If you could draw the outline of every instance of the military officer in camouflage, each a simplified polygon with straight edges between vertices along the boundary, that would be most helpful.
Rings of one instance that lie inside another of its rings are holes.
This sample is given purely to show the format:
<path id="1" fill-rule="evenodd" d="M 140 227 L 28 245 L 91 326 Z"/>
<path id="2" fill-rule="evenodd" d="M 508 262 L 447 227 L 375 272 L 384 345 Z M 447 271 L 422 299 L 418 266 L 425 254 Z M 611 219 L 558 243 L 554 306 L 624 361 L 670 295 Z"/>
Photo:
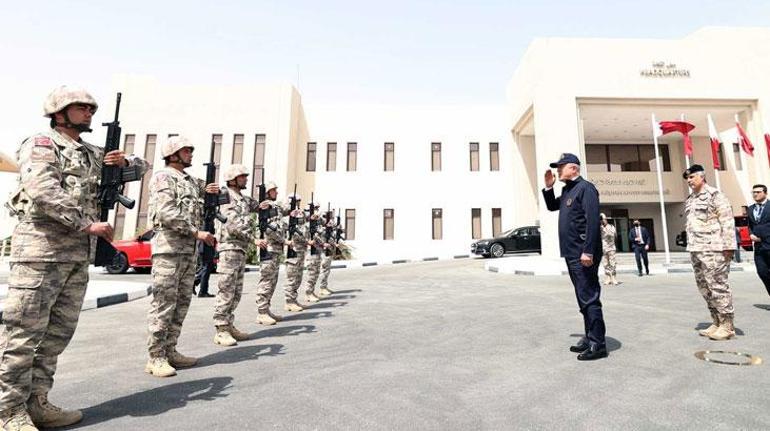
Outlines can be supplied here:
<path id="1" fill-rule="evenodd" d="M 688 168 L 683 175 L 692 191 L 685 203 L 687 244 L 687 250 L 690 254 L 698 289 L 704 298 L 712 318 L 712 323 L 707 329 L 699 331 L 700 335 L 709 337 L 713 340 L 724 340 L 734 337 L 734 311 L 732 295 L 728 282 L 729 266 L 736 248 L 734 219 L 731 204 L 723 193 L 706 183 L 704 168 L 696 164 Z"/>
<path id="2" fill-rule="evenodd" d="M 615 226 L 609 223 L 605 214 L 601 212 L 600 216 L 601 222 L 601 233 L 605 270 L 605 277 L 604 284 L 606 285 L 610 284 L 615 285 L 619 284 L 616 278 L 616 235 L 617 237 Z"/>
<path id="3" fill-rule="evenodd" d="M 278 192 L 277 185 L 271 181 L 265 184 L 267 199 L 259 204 L 262 206 L 269 206 L 271 210 L 271 217 L 266 221 L 272 228 L 265 229 L 265 236 L 269 258 L 260 263 L 260 276 L 257 288 L 257 306 L 258 310 L 257 323 L 265 325 L 273 325 L 283 318 L 279 315 L 273 314 L 270 310 L 271 300 L 277 284 L 280 264 L 284 254 L 284 242 L 286 227 L 282 218 L 289 213 L 277 200 Z"/>
<path id="4" fill-rule="evenodd" d="M 324 229 L 323 224 L 318 222 L 314 231 L 309 230 L 308 235 L 310 239 L 309 245 L 311 251 L 308 259 L 307 272 L 303 289 L 305 293 L 305 301 L 311 303 L 319 302 L 319 297 L 314 294 L 315 286 L 320 274 L 321 261 L 324 253 Z M 320 219 L 319 213 L 315 211 L 309 219 L 316 221 Z M 316 204 L 316 209 L 319 207 Z"/>
<path id="5" fill-rule="evenodd" d="M 112 151 L 105 155 L 103 148 L 85 142 L 79 135 L 91 131 L 90 124 L 98 106 L 93 97 L 84 90 L 63 86 L 54 90 L 44 102 L 44 115 L 50 119 L 50 129 L 24 139 L 17 152 L 20 176 L 18 188 L 6 204 L 19 221 L 13 233 L 8 295 L 5 300 L 3 317 L 4 331 L 2 358 L 0 364 L 0 422 L 3 430 L 35 430 L 39 427 L 58 427 L 72 424 L 81 420 L 82 412 L 64 410 L 50 403 L 47 395 L 52 387 L 58 357 L 67 346 L 76 328 L 89 277 L 88 267 L 94 251 L 96 236 L 111 241 L 114 229 L 107 223 L 99 221 L 97 190 L 101 176 L 102 164 L 119 165 L 136 164 L 142 174 L 147 170 L 147 163 L 141 159 L 125 156 L 122 151 Z"/>
<path id="6" fill-rule="evenodd" d="M 255 242 L 260 248 L 266 248 L 267 241 L 256 239 L 257 220 L 251 215 L 259 210 L 259 202 L 240 192 L 247 187 L 248 171 L 245 166 L 237 164 L 228 167 L 223 175 L 228 187 L 230 203 L 220 207 L 220 211 L 227 219 L 227 223 L 221 223 L 218 219 L 216 229 L 219 253 L 218 270 L 219 275 L 214 316 L 214 324 L 216 329 L 215 344 L 226 346 L 232 346 L 249 338 L 248 334 L 237 329 L 234 325 L 234 312 L 238 305 L 242 295 L 244 274 L 246 262 L 246 253 L 251 243 Z"/>
<path id="7" fill-rule="evenodd" d="M 194 145 L 184 137 L 174 135 L 162 146 L 161 153 L 166 166 L 155 172 L 149 186 L 150 198 L 148 221 L 155 233 L 152 242 L 152 271 L 153 281 L 151 306 L 149 312 L 149 334 L 148 341 L 149 359 L 144 370 L 149 374 L 160 377 L 176 375 L 176 368 L 189 367 L 197 364 L 197 359 L 180 354 L 176 348 L 181 329 L 191 301 L 196 265 L 196 239 L 215 247 L 216 241 L 215 235 L 198 228 L 202 225 L 202 203 L 205 193 L 218 193 L 218 183 L 205 185 L 203 181 L 187 174 L 184 170 L 192 165 Z"/>
<path id="8" fill-rule="evenodd" d="M 299 211 L 295 211 L 295 214 L 289 215 L 296 223 L 294 232 L 287 244 L 294 252 L 296 256 L 286 259 L 286 271 L 287 279 L 284 287 L 285 299 L 285 303 L 284 310 L 292 312 L 298 312 L 304 310 L 303 306 L 297 302 L 298 290 L 302 281 L 303 270 L 307 248 L 309 241 L 308 233 L 305 222 L 306 220 L 304 213 L 301 209 L 301 196 L 297 194 L 289 196 L 289 203 L 293 198 L 296 202 L 296 206 Z"/>

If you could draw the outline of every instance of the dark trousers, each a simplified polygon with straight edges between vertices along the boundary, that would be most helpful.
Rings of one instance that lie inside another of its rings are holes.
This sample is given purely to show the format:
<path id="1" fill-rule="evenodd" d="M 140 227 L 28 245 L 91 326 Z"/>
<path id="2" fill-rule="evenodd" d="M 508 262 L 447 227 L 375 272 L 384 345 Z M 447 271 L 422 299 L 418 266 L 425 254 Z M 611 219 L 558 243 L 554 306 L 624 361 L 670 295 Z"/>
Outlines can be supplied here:
<path id="1" fill-rule="evenodd" d="M 761 251 L 754 251 L 754 259 L 757 272 L 765 287 L 770 296 L 770 250 L 763 250 Z"/>
<path id="2" fill-rule="evenodd" d="M 586 267 L 581 264 L 579 259 L 565 259 L 567 264 L 569 275 L 574 287 L 577 301 L 584 321 L 584 336 L 590 344 L 594 344 L 605 347 L 605 334 L 606 330 L 603 318 L 602 307 L 600 300 L 601 289 L 598 277 L 599 264 L 601 260 L 601 256 L 594 256 L 594 263 L 591 267 Z"/>
<path id="3" fill-rule="evenodd" d="M 204 264 L 199 265 L 195 275 L 194 287 L 199 285 L 198 295 L 203 295 L 208 294 L 209 286 L 209 279 L 213 269 L 213 263 L 208 265 Z"/>
<path id="4" fill-rule="evenodd" d="M 635 258 L 639 274 L 642 274 L 642 262 L 643 260 L 645 271 L 649 275 L 649 270 L 648 253 L 646 249 L 645 251 L 644 245 L 640 247 L 634 247 Z"/>

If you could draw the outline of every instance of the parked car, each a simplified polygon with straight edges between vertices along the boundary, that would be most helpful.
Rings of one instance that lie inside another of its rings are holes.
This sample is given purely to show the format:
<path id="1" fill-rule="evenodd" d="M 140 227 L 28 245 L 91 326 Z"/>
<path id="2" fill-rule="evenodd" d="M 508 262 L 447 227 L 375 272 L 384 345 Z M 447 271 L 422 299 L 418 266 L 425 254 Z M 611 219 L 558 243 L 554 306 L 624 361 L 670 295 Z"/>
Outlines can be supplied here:
<path id="1" fill-rule="evenodd" d="M 491 239 L 482 239 L 471 244 L 471 252 L 486 257 L 492 257 L 496 258 L 501 257 L 506 253 L 531 252 L 541 253 L 541 244 L 539 227 L 535 226 L 526 226 L 509 230 Z"/>
<path id="2" fill-rule="evenodd" d="M 124 273 L 130 268 L 134 268 L 136 272 L 149 272 L 152 266 L 151 257 L 152 251 L 150 241 L 154 234 L 153 230 L 148 230 L 132 239 L 114 241 L 112 244 L 119 252 L 112 264 L 106 267 L 107 272 L 111 274 L 120 274 Z"/>
<path id="3" fill-rule="evenodd" d="M 740 247 L 747 251 L 753 251 L 753 242 L 751 241 L 748 229 L 748 218 L 745 216 L 735 216 L 735 225 L 739 231 L 740 241 L 739 243 Z M 676 238 L 676 244 L 682 247 L 687 247 L 687 236 L 686 231 L 681 231 Z"/>

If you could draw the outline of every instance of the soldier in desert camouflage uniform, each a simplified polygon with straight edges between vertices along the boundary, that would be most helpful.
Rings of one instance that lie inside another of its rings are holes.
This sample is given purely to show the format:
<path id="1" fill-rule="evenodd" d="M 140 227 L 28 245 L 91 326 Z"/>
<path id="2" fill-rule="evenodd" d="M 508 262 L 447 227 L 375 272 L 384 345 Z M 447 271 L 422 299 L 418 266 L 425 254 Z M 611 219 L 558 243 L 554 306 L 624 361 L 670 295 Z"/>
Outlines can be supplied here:
<path id="1" fill-rule="evenodd" d="M 173 136 L 161 147 L 161 154 L 167 166 L 155 172 L 149 186 L 149 221 L 155 233 L 152 242 L 152 268 L 153 282 L 151 307 L 149 311 L 149 334 L 148 341 L 149 359 L 144 369 L 147 373 L 160 377 L 166 377 L 176 374 L 176 369 L 196 365 L 197 359 L 177 353 L 176 347 L 191 300 L 196 266 L 196 239 L 215 247 L 217 239 L 210 233 L 199 229 L 202 223 L 202 203 L 205 193 L 218 193 L 218 183 L 206 184 L 201 180 L 192 177 L 183 170 L 192 165 L 193 145 L 185 137 Z"/>
<path id="2" fill-rule="evenodd" d="M 601 233 L 605 270 L 605 285 L 610 284 L 617 285 L 618 283 L 616 276 L 616 230 L 614 225 L 611 224 L 607 221 L 606 214 L 600 214 L 601 222 Z"/>
<path id="3" fill-rule="evenodd" d="M 79 134 L 91 131 L 90 124 L 97 107 L 96 101 L 84 90 L 63 86 L 54 90 L 48 97 L 44 105 L 45 116 L 50 118 L 50 129 L 25 139 L 17 152 L 20 173 L 19 186 L 7 204 L 19 220 L 13 234 L 8 296 L 5 300 L 3 318 L 4 329 L 2 359 L 0 363 L 0 420 L 3 430 L 36 430 L 35 425 L 43 427 L 59 427 L 78 422 L 82 417 L 82 412 L 62 410 L 48 402 L 47 395 L 52 386 L 58 358 L 68 344 L 76 328 L 88 281 L 88 268 L 97 236 L 111 241 L 114 229 L 107 223 L 100 222 L 97 192 L 103 163 L 116 166 L 137 165 L 142 175 L 147 169 L 147 163 L 137 158 L 126 158 L 119 149 L 105 155 L 103 149 L 83 141 Z"/>
<path id="4" fill-rule="evenodd" d="M 700 335 L 716 340 L 724 340 L 734 337 L 734 312 L 732 295 L 728 281 L 729 267 L 736 245 L 734 233 L 735 229 L 732 208 L 726 196 L 717 189 L 706 184 L 704 169 L 701 165 L 693 165 L 682 174 L 692 190 L 685 203 L 687 243 L 687 249 L 690 253 L 698 289 L 704 298 L 711 314 L 713 323 L 709 328 L 699 331 Z"/>
<path id="5" fill-rule="evenodd" d="M 320 301 L 314 292 L 316 283 L 320 274 L 321 261 L 323 257 L 324 249 L 324 224 L 320 222 L 316 224 L 314 231 L 308 228 L 308 236 L 310 239 L 310 255 L 307 259 L 308 263 L 304 287 L 305 297 L 306 302 L 314 303 Z M 320 216 L 316 210 L 310 218 L 313 222 L 320 220 Z M 318 204 L 314 207 L 317 211 Z"/>
<path id="6" fill-rule="evenodd" d="M 333 211 L 329 211 L 326 215 L 324 223 L 326 227 L 324 235 L 325 244 L 324 242 L 325 253 L 321 261 L 321 270 L 319 286 L 319 297 L 326 297 L 334 293 L 328 287 L 328 280 L 331 272 L 331 268 L 338 245 L 336 233 L 341 227 L 337 225 Z"/>
<path id="7" fill-rule="evenodd" d="M 265 229 L 265 236 L 269 257 L 264 261 L 260 263 L 260 276 L 257 288 L 257 304 L 258 312 L 257 323 L 265 325 L 273 325 L 283 317 L 273 314 L 270 310 L 271 300 L 277 284 L 280 264 L 283 258 L 284 242 L 286 227 L 282 217 L 288 214 L 288 209 L 283 207 L 277 201 L 278 190 L 276 183 L 268 182 L 265 187 L 268 198 L 259 205 L 269 205 L 271 214 L 267 221 L 268 225 Z"/>
<path id="8" fill-rule="evenodd" d="M 227 183 L 230 203 L 220 207 L 220 211 L 227 219 L 226 223 L 217 222 L 216 228 L 219 254 L 218 270 L 219 276 L 214 315 L 214 324 L 216 328 L 214 343 L 225 346 L 232 346 L 249 338 L 248 334 L 237 329 L 234 325 L 234 312 L 241 298 L 243 287 L 243 280 L 246 262 L 246 253 L 250 244 L 255 241 L 259 247 L 265 248 L 268 243 L 264 240 L 255 240 L 256 219 L 251 215 L 259 210 L 259 203 L 250 197 L 242 194 L 241 190 L 245 189 L 248 177 L 248 169 L 244 166 L 239 164 L 228 167 L 225 171 L 224 179 Z"/>
<path id="9" fill-rule="evenodd" d="M 289 206 L 292 199 L 296 200 L 296 207 L 299 211 L 294 215 L 289 215 L 289 217 L 294 219 L 296 223 L 294 232 L 287 244 L 294 252 L 296 256 L 286 259 L 286 283 L 284 287 L 285 299 L 285 311 L 298 312 L 304 310 L 303 306 L 297 302 L 298 290 L 302 280 L 303 270 L 308 243 L 309 241 L 307 229 L 305 223 L 306 219 L 304 213 L 301 209 L 301 198 L 297 193 L 288 197 Z"/>

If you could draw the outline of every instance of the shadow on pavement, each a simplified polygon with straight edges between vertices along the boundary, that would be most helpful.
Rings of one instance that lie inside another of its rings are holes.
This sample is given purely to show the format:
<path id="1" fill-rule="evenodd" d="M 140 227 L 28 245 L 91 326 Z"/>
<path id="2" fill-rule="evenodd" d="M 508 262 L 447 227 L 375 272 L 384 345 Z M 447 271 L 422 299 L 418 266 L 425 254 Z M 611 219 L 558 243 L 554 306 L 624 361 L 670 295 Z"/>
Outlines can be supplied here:
<path id="1" fill-rule="evenodd" d="M 770 304 L 754 304 L 755 307 L 761 309 L 765 310 L 770 311 Z"/>
<path id="2" fill-rule="evenodd" d="M 204 400 L 211 400 L 228 396 L 224 390 L 231 388 L 230 383 L 234 380 L 230 377 L 218 377 L 177 383 L 155 388 L 107 401 L 83 410 L 84 419 L 79 423 L 69 427 L 59 429 L 76 429 L 80 427 L 98 424 L 123 417 L 135 417 L 156 416 L 172 410 L 184 407 L 191 401 Z"/>
<path id="3" fill-rule="evenodd" d="M 696 325 L 694 329 L 697 330 L 701 330 L 706 329 L 711 326 L 711 322 L 701 322 Z M 741 336 L 745 335 L 745 334 L 740 328 L 736 327 L 735 326 L 735 331 L 736 335 Z"/>
<path id="4" fill-rule="evenodd" d="M 354 293 L 358 292 L 362 292 L 362 290 L 360 289 L 348 289 L 346 290 L 337 290 L 329 297 L 333 297 L 334 295 L 343 294 Z"/>
<path id="5" fill-rule="evenodd" d="M 319 311 L 317 312 L 301 312 L 294 314 L 288 315 L 284 315 L 282 320 L 285 322 L 290 321 L 305 320 L 312 319 L 320 317 L 332 317 L 332 311 Z"/>
<path id="6" fill-rule="evenodd" d="M 611 351 L 619 350 L 622 346 L 622 342 L 612 337 L 610 337 L 606 336 L 605 339 L 606 345 L 608 352 L 613 352 Z M 580 338 L 583 337 L 583 334 L 570 334 L 570 337 Z"/>
<path id="7" fill-rule="evenodd" d="M 356 298 L 356 295 L 339 295 L 336 291 L 335 294 L 322 298 L 319 299 L 322 301 L 338 300 L 347 299 L 351 299 Z"/>
<path id="8" fill-rule="evenodd" d="M 305 309 L 311 309 L 332 308 L 341 307 L 346 305 L 349 303 L 344 301 L 339 301 L 337 302 L 333 302 L 317 303 L 312 305 L 304 306 Z"/>
<path id="9" fill-rule="evenodd" d="M 249 360 L 255 360 L 262 356 L 273 356 L 282 355 L 283 344 L 268 344 L 266 345 L 243 346 L 231 347 L 222 347 L 223 350 L 201 357 L 198 363 L 194 368 L 201 368 L 213 365 L 231 364 Z"/>
<path id="10" fill-rule="evenodd" d="M 315 332 L 315 325 L 296 325 L 294 326 L 278 326 L 268 329 L 256 332 L 250 335 L 250 340 L 253 340 L 270 337 L 293 336 Z"/>

